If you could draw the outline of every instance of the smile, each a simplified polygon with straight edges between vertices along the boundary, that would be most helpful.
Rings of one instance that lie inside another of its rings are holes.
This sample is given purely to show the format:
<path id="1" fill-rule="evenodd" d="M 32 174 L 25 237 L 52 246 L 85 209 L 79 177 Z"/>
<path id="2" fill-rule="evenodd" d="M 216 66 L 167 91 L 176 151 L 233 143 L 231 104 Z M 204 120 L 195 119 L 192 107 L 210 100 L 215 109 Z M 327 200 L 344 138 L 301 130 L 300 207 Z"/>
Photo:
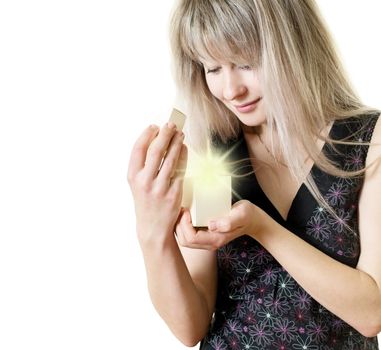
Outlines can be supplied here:
<path id="1" fill-rule="evenodd" d="M 248 113 L 253 111 L 256 107 L 258 103 L 262 98 L 261 97 L 257 99 L 248 103 L 242 104 L 243 105 L 238 105 L 234 106 L 238 112 L 243 113 Z"/>

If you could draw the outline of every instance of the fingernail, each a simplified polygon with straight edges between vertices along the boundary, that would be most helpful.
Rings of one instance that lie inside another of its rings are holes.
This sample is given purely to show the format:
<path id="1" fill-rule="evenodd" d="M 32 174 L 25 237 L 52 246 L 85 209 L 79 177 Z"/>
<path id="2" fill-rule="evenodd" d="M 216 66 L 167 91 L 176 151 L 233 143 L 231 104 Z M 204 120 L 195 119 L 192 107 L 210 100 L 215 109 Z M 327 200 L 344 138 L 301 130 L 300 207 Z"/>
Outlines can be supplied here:
<path id="1" fill-rule="evenodd" d="M 176 124 L 172 122 L 168 122 L 167 124 L 168 128 L 173 129 L 177 128 L 176 127 Z"/>
<path id="2" fill-rule="evenodd" d="M 208 226 L 209 230 L 214 230 L 218 227 L 217 226 L 215 221 L 209 221 L 209 225 Z"/>

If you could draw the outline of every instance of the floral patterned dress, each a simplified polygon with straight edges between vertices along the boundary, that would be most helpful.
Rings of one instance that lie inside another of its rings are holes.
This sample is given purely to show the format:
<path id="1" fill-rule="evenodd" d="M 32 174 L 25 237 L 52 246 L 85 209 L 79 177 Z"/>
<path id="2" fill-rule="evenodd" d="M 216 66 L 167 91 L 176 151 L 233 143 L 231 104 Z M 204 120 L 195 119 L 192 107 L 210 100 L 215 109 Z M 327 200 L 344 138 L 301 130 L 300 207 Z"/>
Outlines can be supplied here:
<path id="1" fill-rule="evenodd" d="M 200 349 L 205 350 L 284 350 L 288 349 L 301 350 L 349 350 L 378 349 L 377 337 L 366 338 L 345 322 L 330 312 L 311 297 L 274 258 L 269 252 L 251 237 L 244 235 L 221 248 L 217 252 L 219 277 L 217 298 L 214 317 L 208 334 L 201 344 Z M 356 266 L 359 258 L 360 250 L 359 237 L 348 229 L 347 224 L 358 234 L 357 208 L 363 177 L 345 179 L 332 176 L 321 171 L 317 166 L 312 166 L 311 173 L 320 191 L 337 214 L 337 218 L 321 207 L 303 183 L 293 201 L 285 221 L 260 188 L 254 173 L 240 177 L 235 177 L 233 181 L 233 189 L 235 193 L 233 201 L 240 199 L 246 199 L 259 206 L 283 226 L 334 259 L 352 267 Z M 330 132 L 331 138 L 370 142 L 378 115 L 368 115 L 361 118 L 349 118 L 344 121 L 335 121 Z M 337 162 L 343 169 L 356 170 L 363 168 L 368 150 L 368 145 L 335 145 L 335 149 L 326 143 L 322 150 L 329 157 Z M 242 160 L 236 165 L 235 174 L 249 174 L 252 169 L 246 144 L 242 136 L 239 139 L 224 145 L 217 146 L 220 151 L 231 149 L 230 160 Z"/>

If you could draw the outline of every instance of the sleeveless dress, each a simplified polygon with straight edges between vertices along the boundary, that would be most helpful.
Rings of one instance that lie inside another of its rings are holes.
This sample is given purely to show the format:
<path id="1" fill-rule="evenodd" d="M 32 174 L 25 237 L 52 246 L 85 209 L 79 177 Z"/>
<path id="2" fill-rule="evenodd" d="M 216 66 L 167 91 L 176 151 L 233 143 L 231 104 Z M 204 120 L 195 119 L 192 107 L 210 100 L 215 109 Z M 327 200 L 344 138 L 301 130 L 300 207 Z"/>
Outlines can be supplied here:
<path id="1" fill-rule="evenodd" d="M 218 291 L 214 316 L 208 333 L 199 348 L 203 350 L 284 350 L 288 349 L 301 350 L 349 350 L 378 349 L 377 337 L 367 338 L 322 306 L 309 295 L 275 259 L 269 252 L 251 237 L 244 235 L 232 241 L 217 251 L 218 269 Z M 345 223 L 358 234 L 357 208 L 363 177 L 345 179 L 328 175 L 314 165 L 311 170 L 311 174 L 323 196 L 337 213 L 337 218 L 321 207 L 303 183 L 293 201 L 285 221 L 260 188 L 252 168 L 245 140 L 242 135 L 238 139 L 226 144 L 215 144 L 219 152 L 231 151 L 229 160 L 236 164 L 233 173 L 241 176 L 233 177 L 233 202 L 242 199 L 247 199 L 261 208 L 280 224 L 332 258 L 352 267 L 356 267 L 360 253 L 359 236 L 348 230 Z M 378 115 L 373 114 L 334 122 L 330 131 L 330 138 L 370 142 Z M 332 147 L 325 143 L 322 150 L 330 159 L 334 159 L 344 170 L 358 170 L 364 167 L 368 149 L 368 145 L 336 145 Z"/>

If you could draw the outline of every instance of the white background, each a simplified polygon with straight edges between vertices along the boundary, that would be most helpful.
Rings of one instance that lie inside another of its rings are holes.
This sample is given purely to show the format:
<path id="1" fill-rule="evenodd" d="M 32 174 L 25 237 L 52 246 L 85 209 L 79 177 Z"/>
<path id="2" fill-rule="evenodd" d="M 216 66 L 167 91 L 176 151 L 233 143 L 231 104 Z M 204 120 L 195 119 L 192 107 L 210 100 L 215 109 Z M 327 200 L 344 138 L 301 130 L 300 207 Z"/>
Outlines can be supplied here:
<path id="1" fill-rule="evenodd" d="M 93 349 L 183 349 L 155 312 L 147 295 L 144 267 L 135 233 L 134 210 L 126 179 L 127 165 L 132 144 L 143 128 L 150 123 L 165 123 L 175 96 L 169 68 L 170 62 L 167 35 L 167 19 L 173 1 L 130 1 L 102 0 L 30 1 L 10 0 L 0 2 L 0 289 L 0 349 Z M 339 46 L 349 74 L 364 101 L 370 105 L 380 108 L 381 51 L 379 41 L 381 4 L 380 0 L 319 0 L 323 11 Z"/>

